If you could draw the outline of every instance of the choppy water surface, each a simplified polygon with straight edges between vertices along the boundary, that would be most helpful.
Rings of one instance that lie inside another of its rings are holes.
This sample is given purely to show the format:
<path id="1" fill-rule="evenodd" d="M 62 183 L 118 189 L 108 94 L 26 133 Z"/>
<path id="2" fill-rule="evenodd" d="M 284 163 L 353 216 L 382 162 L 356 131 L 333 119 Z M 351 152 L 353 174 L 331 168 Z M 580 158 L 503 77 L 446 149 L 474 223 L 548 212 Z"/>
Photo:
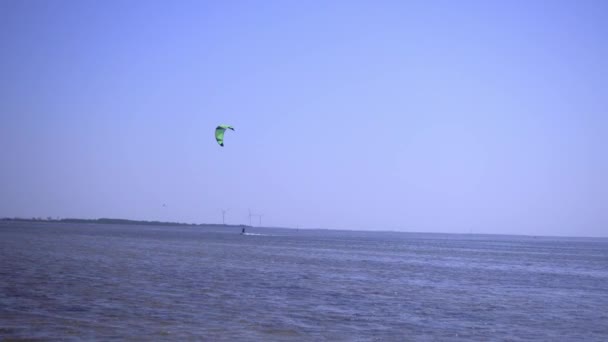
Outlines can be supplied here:
<path id="1" fill-rule="evenodd" d="M 493 236 L 252 229 L 257 235 L 243 236 L 231 228 L 160 227 L 102 225 L 0 223 L 0 338 L 181 340 L 186 339 L 221 340 L 342 340 L 346 341 L 461 340 L 608 340 L 608 240 Z"/>

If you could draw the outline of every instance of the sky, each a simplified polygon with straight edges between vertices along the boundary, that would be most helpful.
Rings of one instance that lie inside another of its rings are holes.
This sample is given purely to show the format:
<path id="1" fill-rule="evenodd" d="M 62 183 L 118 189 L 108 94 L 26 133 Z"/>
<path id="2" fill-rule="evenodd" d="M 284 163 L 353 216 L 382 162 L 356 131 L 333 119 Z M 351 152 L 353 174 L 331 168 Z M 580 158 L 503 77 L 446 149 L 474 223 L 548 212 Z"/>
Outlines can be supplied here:
<path id="1" fill-rule="evenodd" d="M 263 226 L 425 232 L 592 236 L 608 236 L 608 4 L 602 1 L 182 1 L 0 0 L 0 217 L 103 217 L 221 224 L 223 208 L 229 224 L 249 223 L 248 210 L 262 215 Z M 232 124 L 236 131 L 227 132 L 223 149 L 215 141 L 213 131 L 218 124 Z"/>

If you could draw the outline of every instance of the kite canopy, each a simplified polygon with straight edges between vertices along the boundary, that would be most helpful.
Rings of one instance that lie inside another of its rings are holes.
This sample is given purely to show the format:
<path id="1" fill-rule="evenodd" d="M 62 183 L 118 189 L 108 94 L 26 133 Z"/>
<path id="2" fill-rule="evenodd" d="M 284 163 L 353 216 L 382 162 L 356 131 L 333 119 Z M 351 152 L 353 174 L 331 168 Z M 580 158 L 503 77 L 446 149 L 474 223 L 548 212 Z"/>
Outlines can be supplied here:
<path id="1" fill-rule="evenodd" d="M 234 131 L 234 128 L 232 126 L 226 125 L 219 125 L 215 130 L 215 136 L 216 140 L 220 146 L 224 146 L 224 134 L 227 128 L 233 131 Z"/>

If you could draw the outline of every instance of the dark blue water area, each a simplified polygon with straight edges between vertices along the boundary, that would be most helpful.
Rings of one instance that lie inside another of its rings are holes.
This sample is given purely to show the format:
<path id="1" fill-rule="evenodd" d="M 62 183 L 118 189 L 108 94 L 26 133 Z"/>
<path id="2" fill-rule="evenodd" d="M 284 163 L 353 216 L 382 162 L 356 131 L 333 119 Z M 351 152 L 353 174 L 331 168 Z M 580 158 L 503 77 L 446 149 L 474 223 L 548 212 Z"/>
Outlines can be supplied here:
<path id="1" fill-rule="evenodd" d="M 216 227 L 180 227 L 0 222 L 0 339 L 86 340 L 188 340 L 233 341 L 237 340 L 300 341 L 485 341 L 489 340 L 608 341 L 608 243 L 607 239 L 434 234 L 252 228 L 243 236 L 238 228 Z"/>

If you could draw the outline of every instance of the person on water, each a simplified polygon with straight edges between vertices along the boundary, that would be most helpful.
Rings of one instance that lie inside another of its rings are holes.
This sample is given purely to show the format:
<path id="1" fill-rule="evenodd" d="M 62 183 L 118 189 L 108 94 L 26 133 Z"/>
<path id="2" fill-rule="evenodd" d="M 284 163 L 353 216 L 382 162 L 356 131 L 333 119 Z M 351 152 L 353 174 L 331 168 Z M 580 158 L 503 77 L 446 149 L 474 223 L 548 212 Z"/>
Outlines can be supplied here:
<path id="1" fill-rule="evenodd" d="M 245 234 L 245 227 L 243 227 L 242 230 L 241 234 Z"/>

